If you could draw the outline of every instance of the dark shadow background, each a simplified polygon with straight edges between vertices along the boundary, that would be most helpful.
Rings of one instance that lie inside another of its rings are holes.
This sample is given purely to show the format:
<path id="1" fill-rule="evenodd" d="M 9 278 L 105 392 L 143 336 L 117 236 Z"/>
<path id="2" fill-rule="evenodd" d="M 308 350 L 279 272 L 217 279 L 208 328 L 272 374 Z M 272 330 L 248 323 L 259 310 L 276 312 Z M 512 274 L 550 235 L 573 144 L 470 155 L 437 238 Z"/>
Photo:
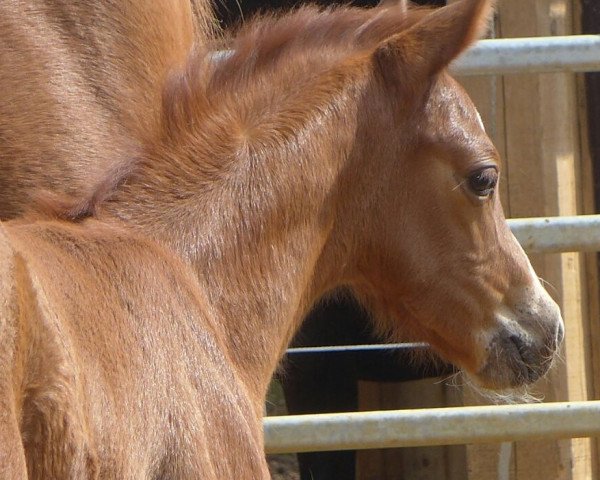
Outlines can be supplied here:
<path id="1" fill-rule="evenodd" d="M 242 19 L 246 19 L 251 18 L 253 14 L 263 11 L 283 11 L 288 10 L 298 5 L 310 3 L 325 6 L 347 4 L 365 7 L 374 6 L 380 2 L 371 0 L 358 0 L 351 2 L 347 2 L 320 0 L 311 2 L 294 0 L 238 0 L 215 0 L 215 10 L 222 27 L 227 28 L 235 25 Z M 421 0 L 413 3 L 424 4 L 442 6 L 446 4 L 445 0 Z"/>

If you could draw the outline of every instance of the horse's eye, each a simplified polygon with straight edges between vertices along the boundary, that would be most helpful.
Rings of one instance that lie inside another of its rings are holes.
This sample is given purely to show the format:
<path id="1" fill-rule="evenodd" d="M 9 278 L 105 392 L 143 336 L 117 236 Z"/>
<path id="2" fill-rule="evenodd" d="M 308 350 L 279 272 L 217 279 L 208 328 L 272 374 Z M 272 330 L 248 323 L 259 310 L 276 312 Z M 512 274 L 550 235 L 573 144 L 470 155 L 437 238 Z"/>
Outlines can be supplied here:
<path id="1" fill-rule="evenodd" d="M 480 197 L 488 197 L 494 190 L 498 181 L 498 173 L 496 167 L 485 167 L 471 174 L 468 178 L 468 185 L 473 193 Z"/>

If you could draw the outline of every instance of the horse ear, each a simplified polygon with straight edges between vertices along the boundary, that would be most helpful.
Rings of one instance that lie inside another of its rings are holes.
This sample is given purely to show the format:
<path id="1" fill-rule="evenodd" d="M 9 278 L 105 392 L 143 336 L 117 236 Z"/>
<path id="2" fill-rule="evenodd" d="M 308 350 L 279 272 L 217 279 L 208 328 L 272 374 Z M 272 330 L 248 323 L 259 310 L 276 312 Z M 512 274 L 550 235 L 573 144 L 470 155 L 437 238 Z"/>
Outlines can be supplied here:
<path id="1" fill-rule="evenodd" d="M 401 65 L 407 74 L 415 81 L 421 81 L 437 73 L 444 68 L 456 57 L 478 39 L 486 32 L 494 3 L 490 0 L 462 0 L 441 8 L 434 10 L 408 29 L 381 42 L 374 51 L 374 56 L 384 69 L 389 68 L 397 69 Z"/>

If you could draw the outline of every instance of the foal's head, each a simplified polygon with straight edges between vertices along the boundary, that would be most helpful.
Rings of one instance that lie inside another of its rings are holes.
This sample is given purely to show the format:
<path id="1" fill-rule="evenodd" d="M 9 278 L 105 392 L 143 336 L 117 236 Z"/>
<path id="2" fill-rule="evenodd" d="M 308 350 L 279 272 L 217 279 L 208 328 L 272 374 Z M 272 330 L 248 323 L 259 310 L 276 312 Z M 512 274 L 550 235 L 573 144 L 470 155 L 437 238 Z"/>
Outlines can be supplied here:
<path id="1" fill-rule="evenodd" d="M 335 190 L 331 190 L 334 218 L 318 272 L 344 271 L 337 280 L 348 284 L 373 309 L 380 328 L 398 339 L 410 335 L 429 342 L 447 359 L 463 367 L 480 385 L 497 389 L 531 383 L 547 371 L 564 334 L 560 310 L 541 285 L 528 260 L 506 224 L 498 194 L 501 166 L 497 151 L 486 134 L 478 113 L 463 89 L 444 71 L 448 64 L 478 37 L 486 26 L 491 7 L 488 0 L 465 0 L 438 10 L 407 9 L 403 4 L 363 11 L 349 9 L 318 13 L 313 10 L 300 10 L 284 21 L 253 25 L 258 44 L 237 42 L 234 55 L 244 56 L 243 48 L 257 47 L 253 71 L 270 70 L 260 62 L 272 62 L 288 72 L 289 98 L 297 100 L 296 111 L 288 106 L 291 122 L 304 107 L 321 113 L 302 126 L 309 132 L 296 132 L 296 142 L 315 142 L 310 134 L 340 142 L 337 149 L 323 151 L 325 158 L 342 153 Z M 306 49 L 305 58 L 286 65 L 284 60 L 274 60 L 295 42 Z M 328 119 L 337 108 L 346 121 L 336 132 L 328 128 Z M 299 29 L 295 40 L 290 40 L 281 30 Z M 260 35 L 260 28 L 271 29 L 270 35 Z M 318 106 L 322 96 L 329 99 L 325 106 Z M 295 90 L 306 89 L 304 97 L 296 95 Z M 323 166 L 322 177 L 331 174 Z M 342 145 L 348 135 L 347 151 Z"/>
<path id="2" fill-rule="evenodd" d="M 487 20 L 489 1 L 466 0 L 428 14 L 407 12 L 406 27 L 395 34 L 381 35 L 387 26 L 385 12 L 374 16 L 359 29 L 357 43 L 378 40 L 368 51 L 371 80 L 363 90 L 358 111 L 357 136 L 342 183 L 334 241 L 351 251 L 352 262 L 346 266 L 350 285 L 374 309 L 383 329 L 393 334 L 402 332 L 398 325 L 403 324 L 409 333 L 432 344 L 443 356 L 464 368 L 482 386 L 494 388 L 513 387 L 533 382 L 547 371 L 564 334 L 560 310 L 541 285 L 524 252 L 508 228 L 499 199 L 498 184 L 501 177 L 501 166 L 497 151 L 486 134 L 478 113 L 463 89 L 444 70 L 446 66 L 479 35 Z"/>

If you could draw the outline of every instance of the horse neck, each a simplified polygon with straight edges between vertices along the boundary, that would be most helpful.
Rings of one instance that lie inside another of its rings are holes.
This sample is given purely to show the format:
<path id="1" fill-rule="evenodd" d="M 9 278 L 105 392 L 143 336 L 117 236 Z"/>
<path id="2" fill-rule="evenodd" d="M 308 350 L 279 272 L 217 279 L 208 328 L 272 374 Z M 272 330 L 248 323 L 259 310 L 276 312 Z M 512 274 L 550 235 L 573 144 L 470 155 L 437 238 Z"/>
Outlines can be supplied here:
<path id="1" fill-rule="evenodd" d="M 206 179 L 206 172 L 193 172 L 190 168 L 202 167 L 202 158 L 213 159 L 218 148 L 194 147 L 194 162 L 184 162 L 174 146 L 161 146 L 142 160 L 140 170 L 106 206 L 108 214 L 120 218 L 159 242 L 165 244 L 193 268 L 209 300 L 211 316 L 224 334 L 231 356 L 250 387 L 261 400 L 281 355 L 304 316 L 317 298 L 340 281 L 333 274 L 330 264 L 342 262 L 331 254 L 330 235 L 335 216 L 338 182 L 354 138 L 351 112 L 327 115 L 321 111 L 318 119 L 314 118 L 296 133 L 304 139 L 287 139 L 288 145 L 258 150 Z M 185 145 L 178 150 L 189 152 L 191 147 Z"/>

